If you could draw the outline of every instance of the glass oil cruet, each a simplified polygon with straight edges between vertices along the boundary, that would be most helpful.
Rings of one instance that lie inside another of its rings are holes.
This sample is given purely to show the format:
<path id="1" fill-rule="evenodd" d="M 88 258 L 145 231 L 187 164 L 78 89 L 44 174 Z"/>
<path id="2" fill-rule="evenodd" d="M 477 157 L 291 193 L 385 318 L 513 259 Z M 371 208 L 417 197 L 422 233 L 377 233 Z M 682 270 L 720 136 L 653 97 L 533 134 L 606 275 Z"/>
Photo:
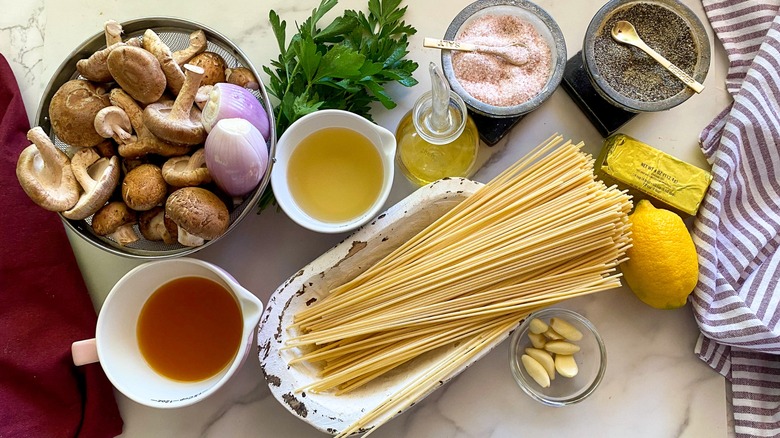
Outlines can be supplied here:
<path id="1" fill-rule="evenodd" d="M 429 68 L 432 85 L 431 91 L 424 93 L 416 102 L 412 110 L 402 118 L 396 131 L 397 148 L 396 161 L 400 169 L 411 182 L 421 186 L 445 177 L 470 177 L 475 171 L 475 164 L 479 149 L 479 138 L 476 126 L 468 115 L 466 105 L 462 98 L 452 91 L 440 67 L 434 63 L 430 63 Z"/>

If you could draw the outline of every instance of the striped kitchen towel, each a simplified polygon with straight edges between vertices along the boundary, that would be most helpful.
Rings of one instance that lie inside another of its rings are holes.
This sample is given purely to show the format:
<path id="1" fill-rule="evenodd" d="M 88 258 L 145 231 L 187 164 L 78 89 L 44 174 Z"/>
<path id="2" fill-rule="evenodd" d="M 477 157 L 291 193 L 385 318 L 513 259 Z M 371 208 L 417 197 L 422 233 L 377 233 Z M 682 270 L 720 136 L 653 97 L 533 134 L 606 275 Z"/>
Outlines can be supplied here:
<path id="1" fill-rule="evenodd" d="M 700 260 L 700 278 L 692 299 L 693 309 L 702 334 L 696 347 L 696 354 L 732 382 L 735 432 L 737 436 L 780 436 L 780 291 L 780 142 L 780 0 L 703 0 L 704 7 L 713 29 L 727 52 L 729 63 L 726 87 L 735 101 L 703 130 L 700 140 L 702 150 L 712 167 L 713 181 L 694 223 L 694 237 Z"/>

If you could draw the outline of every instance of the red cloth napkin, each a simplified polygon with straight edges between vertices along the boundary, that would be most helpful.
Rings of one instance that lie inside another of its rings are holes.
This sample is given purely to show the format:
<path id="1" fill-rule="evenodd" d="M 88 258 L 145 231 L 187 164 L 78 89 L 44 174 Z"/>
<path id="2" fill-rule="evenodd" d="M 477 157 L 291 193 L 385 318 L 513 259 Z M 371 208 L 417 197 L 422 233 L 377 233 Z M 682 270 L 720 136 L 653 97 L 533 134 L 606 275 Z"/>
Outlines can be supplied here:
<path id="1" fill-rule="evenodd" d="M 70 348 L 72 341 L 94 337 L 96 315 L 59 216 L 34 205 L 20 187 L 15 174 L 16 161 L 22 149 L 31 144 L 25 137 L 30 125 L 15 78 L 5 58 L 0 54 L 0 222 L 4 228 L 0 238 L 0 437 L 112 437 L 121 434 L 122 422 L 110 383 L 98 363 L 76 368 L 71 361 Z"/>

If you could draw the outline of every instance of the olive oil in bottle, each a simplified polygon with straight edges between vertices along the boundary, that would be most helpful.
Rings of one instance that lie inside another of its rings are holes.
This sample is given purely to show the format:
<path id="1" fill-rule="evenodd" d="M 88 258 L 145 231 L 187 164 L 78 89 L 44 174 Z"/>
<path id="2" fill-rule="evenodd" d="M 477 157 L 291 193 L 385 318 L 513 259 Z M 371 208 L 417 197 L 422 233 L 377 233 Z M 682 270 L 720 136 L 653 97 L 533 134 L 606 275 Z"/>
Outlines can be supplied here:
<path id="1" fill-rule="evenodd" d="M 467 113 L 465 103 L 456 93 L 452 92 L 440 68 L 432 62 L 429 67 L 433 90 L 422 95 L 415 104 L 413 110 L 403 117 L 396 131 L 397 146 L 396 161 L 400 169 L 409 180 L 418 185 L 424 185 L 445 177 L 469 177 L 474 173 L 476 160 L 479 149 L 479 138 L 476 126 Z"/>

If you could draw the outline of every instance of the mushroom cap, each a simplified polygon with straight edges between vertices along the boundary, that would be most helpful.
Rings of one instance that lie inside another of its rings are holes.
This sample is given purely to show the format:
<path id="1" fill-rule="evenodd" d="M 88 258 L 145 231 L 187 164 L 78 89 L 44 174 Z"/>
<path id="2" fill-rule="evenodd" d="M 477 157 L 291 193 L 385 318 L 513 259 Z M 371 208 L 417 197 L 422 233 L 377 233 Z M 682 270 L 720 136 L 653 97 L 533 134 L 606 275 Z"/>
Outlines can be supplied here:
<path id="1" fill-rule="evenodd" d="M 104 89 L 88 81 L 75 79 L 69 81 L 62 85 L 52 97 L 49 107 L 49 116 L 55 135 L 64 142 L 74 147 L 91 147 L 103 141 L 103 137 L 98 134 L 94 127 L 94 119 L 99 111 L 110 104 L 108 96 Z"/>
<path id="2" fill-rule="evenodd" d="M 98 235 L 105 236 L 115 232 L 121 226 L 138 222 L 136 212 L 132 210 L 122 201 L 112 201 L 104 206 L 96 212 L 92 219 L 92 229 Z"/>
<path id="3" fill-rule="evenodd" d="M 168 184 L 175 187 L 181 187 L 196 186 L 208 183 L 212 180 L 209 170 L 206 166 L 204 147 L 196 151 L 190 156 L 184 156 L 174 157 L 167 160 L 162 167 L 162 171 L 163 177 Z"/>
<path id="4" fill-rule="evenodd" d="M 226 82 L 226 76 L 227 62 L 218 54 L 210 51 L 206 51 L 196 55 L 189 60 L 188 64 L 194 65 L 203 68 L 205 72 L 202 80 L 201 81 L 201 85 L 214 85 L 220 82 Z"/>
<path id="5" fill-rule="evenodd" d="M 157 101 L 163 94 L 166 88 L 166 79 L 159 62 L 155 56 L 143 48 L 126 45 L 112 50 L 107 59 L 109 69 L 114 79 L 125 92 L 141 103 L 147 104 Z"/>
<path id="6" fill-rule="evenodd" d="M 233 69 L 227 68 L 226 71 L 226 82 L 246 88 L 253 90 L 259 90 L 259 84 L 251 70 L 245 67 L 238 67 Z"/>
<path id="7" fill-rule="evenodd" d="M 167 194 L 167 187 L 162 175 L 160 167 L 152 164 L 142 164 L 134 168 L 127 173 L 122 183 L 122 197 L 126 204 L 132 209 L 138 211 L 144 211 L 149 210 L 163 202 Z"/>
<path id="8" fill-rule="evenodd" d="M 118 157 L 114 156 L 110 158 L 101 158 L 93 148 L 84 148 L 75 153 L 71 161 L 71 166 L 75 177 L 84 190 L 78 201 L 73 207 L 63 212 L 64 217 L 74 220 L 82 220 L 97 212 L 110 198 L 119 181 L 120 165 Z"/>
<path id="9" fill-rule="evenodd" d="M 215 239 L 226 231 L 229 225 L 229 213 L 226 206 L 217 195 L 205 189 L 197 187 L 187 187 L 175 191 L 168 198 L 166 205 L 166 216 L 172 220 L 181 228 L 191 234 L 206 240 Z"/>
<path id="10" fill-rule="evenodd" d="M 17 178 L 22 188 L 33 202 L 47 210 L 60 212 L 70 209 L 78 202 L 80 190 L 78 183 L 71 169 L 70 161 L 65 153 L 56 148 L 42 128 L 36 127 L 28 131 L 27 138 L 34 143 L 22 151 L 17 161 L 16 172 Z"/>

